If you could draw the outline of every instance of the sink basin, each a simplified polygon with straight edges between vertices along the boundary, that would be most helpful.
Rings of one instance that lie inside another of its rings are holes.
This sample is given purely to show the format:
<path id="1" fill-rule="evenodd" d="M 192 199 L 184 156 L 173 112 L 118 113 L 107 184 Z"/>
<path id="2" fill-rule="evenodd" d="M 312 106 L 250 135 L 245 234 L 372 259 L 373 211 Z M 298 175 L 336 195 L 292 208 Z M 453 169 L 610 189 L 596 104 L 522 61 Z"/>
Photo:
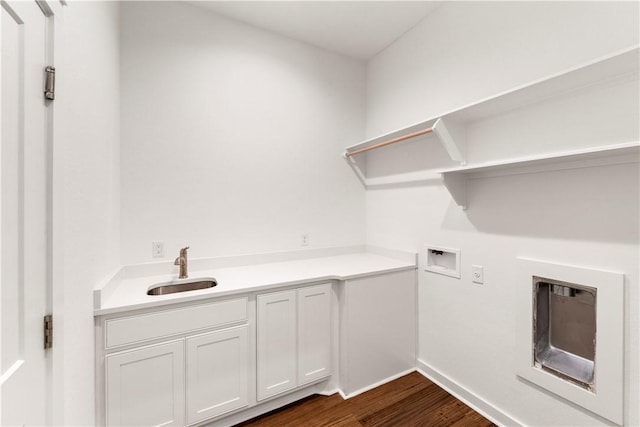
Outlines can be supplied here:
<path id="1" fill-rule="evenodd" d="M 213 278 L 201 278 L 197 279 L 185 279 L 154 285 L 147 291 L 147 295 L 162 295 L 211 288 L 217 286 L 217 281 Z"/>

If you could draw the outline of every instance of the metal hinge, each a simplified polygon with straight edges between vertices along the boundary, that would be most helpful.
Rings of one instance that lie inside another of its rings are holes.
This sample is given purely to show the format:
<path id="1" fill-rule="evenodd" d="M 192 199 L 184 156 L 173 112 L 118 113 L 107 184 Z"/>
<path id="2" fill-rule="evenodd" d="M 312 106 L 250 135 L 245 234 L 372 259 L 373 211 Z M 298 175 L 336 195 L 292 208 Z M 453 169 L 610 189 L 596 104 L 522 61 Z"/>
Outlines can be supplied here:
<path id="1" fill-rule="evenodd" d="M 52 347 L 53 341 L 53 320 L 52 315 L 45 315 L 44 318 L 44 348 L 47 349 Z"/>
<path id="2" fill-rule="evenodd" d="M 45 94 L 45 99 L 50 100 L 55 100 L 55 67 L 51 66 L 47 66 L 45 69 L 46 76 L 45 87 L 44 96 Z"/>

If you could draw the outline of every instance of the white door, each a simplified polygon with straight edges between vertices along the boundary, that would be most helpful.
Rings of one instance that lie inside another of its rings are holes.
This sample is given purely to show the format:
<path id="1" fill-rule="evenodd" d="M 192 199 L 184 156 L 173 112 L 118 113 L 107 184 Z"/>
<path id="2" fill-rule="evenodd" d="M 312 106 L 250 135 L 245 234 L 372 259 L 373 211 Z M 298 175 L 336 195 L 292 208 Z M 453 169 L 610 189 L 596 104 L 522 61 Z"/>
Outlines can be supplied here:
<path id="1" fill-rule="evenodd" d="M 258 295 L 257 304 L 257 399 L 262 400 L 296 387 L 297 383 L 296 305 L 296 290 Z"/>
<path id="2" fill-rule="evenodd" d="M 298 386 L 304 385 L 331 375 L 331 283 L 299 289 L 297 297 L 298 309 Z"/>
<path id="3" fill-rule="evenodd" d="M 236 327 L 187 338 L 187 424 L 192 424 L 246 406 L 248 401 L 248 325 Z"/>
<path id="4" fill-rule="evenodd" d="M 184 339 L 110 355 L 105 360 L 106 376 L 106 426 L 184 426 L 184 405 L 185 385 L 184 362 Z"/>
<path id="5" fill-rule="evenodd" d="M 49 378 L 43 340 L 43 323 L 48 297 L 48 249 L 47 226 L 48 222 L 47 179 L 49 171 L 47 143 L 50 130 L 47 124 L 48 105 L 44 98 L 44 71 L 46 64 L 48 35 L 47 18 L 35 1 L 1 1 L 1 56 L 0 183 L 1 187 L 0 212 L 0 419 L 1 425 L 41 425 L 47 423 L 47 413 L 50 409 L 46 393 Z"/>

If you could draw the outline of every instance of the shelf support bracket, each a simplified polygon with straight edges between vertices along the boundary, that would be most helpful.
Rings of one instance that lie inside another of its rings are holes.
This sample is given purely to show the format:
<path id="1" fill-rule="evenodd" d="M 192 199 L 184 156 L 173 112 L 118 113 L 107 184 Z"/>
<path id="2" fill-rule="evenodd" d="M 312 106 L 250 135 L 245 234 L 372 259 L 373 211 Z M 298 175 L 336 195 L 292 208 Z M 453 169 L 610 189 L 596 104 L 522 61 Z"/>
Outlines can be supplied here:
<path id="1" fill-rule="evenodd" d="M 462 207 L 463 211 L 467 209 L 467 178 L 464 174 L 446 173 L 442 173 L 442 179 L 445 186 L 451 195 L 456 204 Z"/>
<path id="2" fill-rule="evenodd" d="M 366 190 L 368 188 L 367 184 L 367 180 L 364 174 L 358 164 L 356 159 L 352 156 L 348 156 L 346 151 L 343 153 L 343 157 L 345 160 L 353 170 L 360 181 Z"/>
<path id="3" fill-rule="evenodd" d="M 446 126 L 444 118 L 439 118 L 432 127 L 432 129 L 449 155 L 451 159 L 458 162 L 462 165 L 466 165 L 466 134 L 464 126 L 449 118 L 445 119 L 447 120 Z"/>

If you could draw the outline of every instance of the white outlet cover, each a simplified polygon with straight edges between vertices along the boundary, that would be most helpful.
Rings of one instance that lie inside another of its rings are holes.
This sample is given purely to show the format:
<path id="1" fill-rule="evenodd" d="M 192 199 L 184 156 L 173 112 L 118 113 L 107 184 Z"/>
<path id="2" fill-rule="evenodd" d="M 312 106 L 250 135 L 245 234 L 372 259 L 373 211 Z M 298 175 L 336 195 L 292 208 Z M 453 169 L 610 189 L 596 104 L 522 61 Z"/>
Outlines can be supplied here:
<path id="1" fill-rule="evenodd" d="M 478 284 L 483 284 L 484 280 L 483 275 L 483 268 L 482 266 L 472 265 L 472 282 Z"/>
<path id="2" fill-rule="evenodd" d="M 155 241 L 157 242 L 152 242 L 152 257 L 157 258 L 165 257 L 164 256 L 164 244 L 163 242 Z"/>

